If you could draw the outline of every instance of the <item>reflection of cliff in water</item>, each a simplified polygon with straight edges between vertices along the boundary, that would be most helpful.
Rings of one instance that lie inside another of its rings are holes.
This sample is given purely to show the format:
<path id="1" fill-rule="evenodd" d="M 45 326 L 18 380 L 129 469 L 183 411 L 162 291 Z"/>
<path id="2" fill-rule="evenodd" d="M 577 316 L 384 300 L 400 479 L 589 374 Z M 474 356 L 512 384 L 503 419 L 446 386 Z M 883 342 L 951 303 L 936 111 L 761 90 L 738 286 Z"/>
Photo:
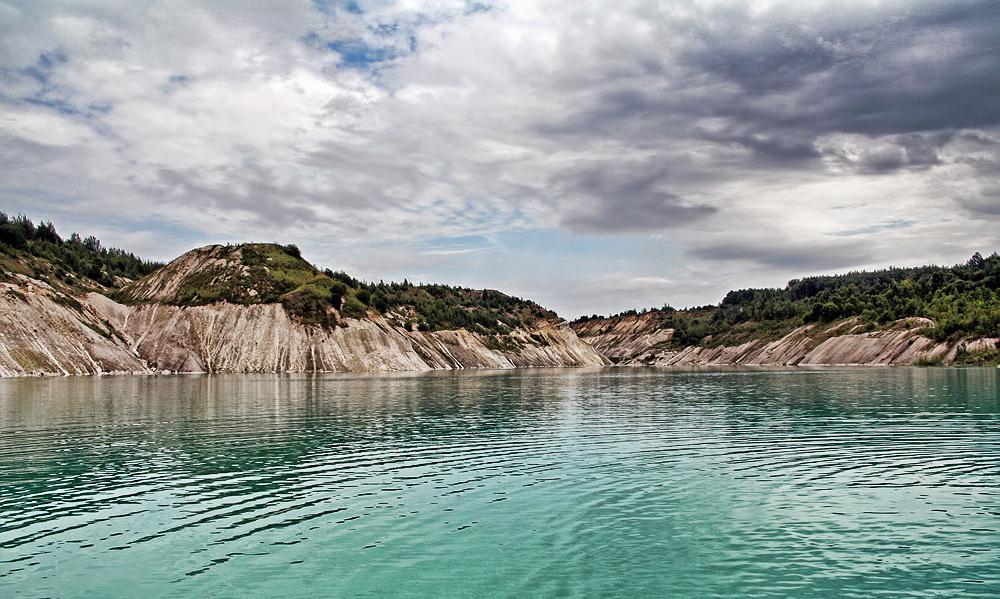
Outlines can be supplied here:
<path id="1" fill-rule="evenodd" d="M 850 423 L 898 416 L 900 410 L 964 419 L 983 417 L 982 426 L 993 427 L 1000 397 L 998 369 L 856 369 L 848 377 L 837 371 L 689 371 L 617 368 L 599 369 L 439 372 L 419 374 L 249 375 L 203 375 L 160 377 L 34 378 L 4 380 L 0 386 L 0 414 L 6 430 L 0 476 L 25 501 L 45 502 L 52 493 L 79 492 L 91 485 L 118 485 L 120 494 L 106 499 L 116 502 L 187 477 L 219 477 L 220 490 L 236 488 L 265 490 L 293 473 L 350 479 L 375 470 L 387 472 L 420 463 L 447 464 L 467 454 L 469 441 L 491 438 L 492 447 L 481 447 L 482 457 L 530 445 L 536 432 L 570 421 L 583 422 L 600 432 L 603 418 L 621 412 L 647 414 L 635 424 L 655 437 L 671 430 L 721 429 L 744 435 L 756 430 L 762 440 L 772 433 L 801 434 L 805 440 L 836 434 L 840 443 L 848 443 L 854 434 L 860 446 L 873 441 Z M 912 432 L 935 436 L 921 429 L 918 415 Z"/>
<path id="2" fill-rule="evenodd" d="M 398 448 L 401 453 L 415 441 L 440 444 L 442 450 L 468 436 L 501 429 L 512 436 L 529 433 L 530 422 L 541 412 L 556 410 L 575 380 L 588 371 L 476 371 L 388 375 L 196 375 L 163 377 L 25 378 L 4 380 L 0 389 L 0 410 L 11 446 L 21 447 L 16 469 L 1 474 L 9 484 L 36 486 L 37 493 L 53 492 L 70 485 L 85 483 L 88 476 L 113 476 L 133 469 L 169 471 L 174 476 L 276 469 L 299 465 L 308 460 L 339 459 Z M 156 485 L 155 475 L 148 482 Z"/>

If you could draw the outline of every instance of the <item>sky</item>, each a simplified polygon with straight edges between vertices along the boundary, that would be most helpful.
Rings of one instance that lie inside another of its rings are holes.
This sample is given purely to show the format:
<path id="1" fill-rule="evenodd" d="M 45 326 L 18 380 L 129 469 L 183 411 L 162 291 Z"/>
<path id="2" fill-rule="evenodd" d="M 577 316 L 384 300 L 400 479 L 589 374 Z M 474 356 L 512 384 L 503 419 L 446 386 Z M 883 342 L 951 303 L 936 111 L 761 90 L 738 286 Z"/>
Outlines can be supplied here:
<path id="1" fill-rule="evenodd" d="M 474 2 L 452 0 L 22 1 L 0 0 L 0 211 L 53 222 L 63 237 L 76 230 L 149 259 L 166 261 L 202 244 L 248 242 L 296 243 L 310 262 L 367 280 L 430 282 L 498 290 L 535 301 L 567 318 L 668 305 L 678 308 L 717 303 L 732 288 L 783 287 L 790 278 L 897 266 L 950 265 L 1000 250 L 1000 4 L 995 0 L 837 1 L 617 0 Z"/>

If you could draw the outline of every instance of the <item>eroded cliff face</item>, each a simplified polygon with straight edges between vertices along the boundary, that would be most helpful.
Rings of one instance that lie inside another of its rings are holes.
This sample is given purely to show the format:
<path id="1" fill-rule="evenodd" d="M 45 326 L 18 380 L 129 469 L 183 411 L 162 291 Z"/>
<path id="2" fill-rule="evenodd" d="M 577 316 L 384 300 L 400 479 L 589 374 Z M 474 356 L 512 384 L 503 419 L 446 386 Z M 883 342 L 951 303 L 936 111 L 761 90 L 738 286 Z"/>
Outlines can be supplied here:
<path id="1" fill-rule="evenodd" d="M 154 301 L 174 298 L 180 290 L 186 278 L 193 273 L 204 272 L 212 268 L 227 270 L 245 269 L 227 254 L 232 253 L 238 259 L 242 252 L 237 248 L 228 253 L 226 247 L 219 245 L 212 245 L 187 252 L 170 263 L 168 268 L 161 268 L 150 275 L 129 285 L 129 296 L 138 301 Z"/>
<path id="2" fill-rule="evenodd" d="M 565 322 L 549 323 L 534 331 L 515 330 L 509 337 L 510 348 L 489 348 L 492 339 L 463 330 L 428 333 L 403 329 L 378 316 L 361 319 L 344 319 L 341 327 L 327 328 L 314 325 L 304 326 L 292 321 L 280 304 L 243 306 L 227 304 L 182 308 L 173 306 L 147 305 L 131 308 L 121 327 L 126 337 L 134 342 L 137 353 L 155 369 L 179 372 L 279 372 L 416 371 L 439 369 L 496 368 L 603 365 L 609 363 L 595 349 L 581 342 Z"/>
<path id="3" fill-rule="evenodd" d="M 591 345 L 615 362 L 629 361 L 657 345 L 670 340 L 673 335 L 673 329 L 662 329 L 657 327 L 653 318 L 648 313 L 626 316 L 615 319 L 588 321 L 572 325 L 574 330 L 582 340 Z"/>
<path id="4" fill-rule="evenodd" d="M 569 325 L 560 319 L 539 320 L 529 329 L 515 329 L 506 336 L 476 335 L 464 329 L 422 333 L 406 323 L 371 314 L 363 319 L 342 318 L 338 327 L 300 324 L 278 303 L 244 305 L 224 303 L 184 307 L 154 303 L 126 306 L 97 293 L 72 298 L 40 281 L 13 274 L 14 283 L 0 283 L 0 376 L 178 372 L 285 372 L 422 371 L 439 369 L 596 366 L 612 364 L 688 366 L 733 365 L 763 366 L 910 365 L 924 359 L 950 365 L 961 348 L 972 351 L 1000 348 L 1000 338 L 964 339 L 952 344 L 938 343 L 920 334 L 932 322 L 921 319 L 900 320 L 892 329 L 864 333 L 856 321 L 799 327 L 777 341 L 752 340 L 739 345 L 671 348 L 672 329 L 658 329 L 654 318 L 646 314 Z M 152 279 L 148 292 L 164 293 L 172 290 L 173 281 Z"/>
<path id="5" fill-rule="evenodd" d="M 656 329 L 652 315 L 638 314 L 610 321 L 594 320 L 573 325 L 582 340 L 592 345 L 620 364 L 636 365 L 689 366 L 731 365 L 766 366 L 783 366 L 910 365 L 922 360 L 940 360 L 942 364 L 951 364 L 961 346 L 970 351 L 995 347 L 1000 339 L 991 338 L 964 340 L 951 344 L 936 342 L 920 334 L 920 330 L 934 323 L 924 319 L 913 318 L 898 322 L 892 329 L 872 332 L 859 332 L 860 327 L 856 321 L 848 320 L 824 326 L 814 324 L 797 328 L 780 339 L 771 341 L 753 340 L 739 345 L 708 347 L 690 346 L 679 349 L 666 349 L 673 333 L 672 329 Z"/>
<path id="6" fill-rule="evenodd" d="M 90 305 L 56 292 L 46 284 L 17 274 L 20 284 L 0 283 L 0 376 L 17 376 L 39 374 L 85 374 L 149 372 L 146 365 L 116 328 L 105 321 L 105 317 Z"/>
<path id="7" fill-rule="evenodd" d="M 566 322 L 560 320 L 544 321 L 531 330 L 517 329 L 500 341 L 463 330 L 426 333 L 405 329 L 376 315 L 365 319 L 343 319 L 342 326 L 331 328 L 300 324 L 291 319 L 280 304 L 239 305 L 220 303 L 190 308 L 155 304 L 125 306 L 94 292 L 82 298 L 70 298 L 56 292 L 43 283 L 24 278 L 21 285 L 5 284 L 0 288 L 0 377 L 39 374 L 78 374 L 180 372 L 328 372 L 351 371 L 420 371 L 442 369 L 588 366 L 611 364 L 595 348 L 580 341 Z"/>

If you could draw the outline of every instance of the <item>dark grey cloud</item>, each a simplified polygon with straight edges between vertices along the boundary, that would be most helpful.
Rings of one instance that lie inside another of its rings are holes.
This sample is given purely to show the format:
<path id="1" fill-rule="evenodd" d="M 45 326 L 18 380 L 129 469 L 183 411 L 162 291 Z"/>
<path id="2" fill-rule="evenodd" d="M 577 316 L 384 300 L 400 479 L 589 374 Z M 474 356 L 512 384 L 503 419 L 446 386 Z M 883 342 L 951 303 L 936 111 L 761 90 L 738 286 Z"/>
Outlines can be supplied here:
<path id="1" fill-rule="evenodd" d="M 947 145 L 958 137 L 953 130 L 933 133 L 913 133 L 883 137 L 865 147 L 826 147 L 821 154 L 826 158 L 837 163 L 841 166 L 860 174 L 885 174 L 904 169 L 923 169 L 942 164 L 942 153 Z"/>
<path id="2" fill-rule="evenodd" d="M 561 222 L 575 231 L 617 233 L 662 230 L 712 217 L 724 223 L 731 200 L 711 192 L 735 178 L 747 180 L 749 187 L 766 178 L 812 176 L 829 168 L 836 176 L 855 175 L 877 178 L 933 168 L 944 163 L 971 161 L 982 177 L 994 166 L 992 155 L 972 147 L 987 141 L 966 141 L 957 150 L 956 139 L 1000 127 L 1000 4 L 992 0 L 963 0 L 947 2 L 852 4 L 841 9 L 819 4 L 780 4 L 762 13 L 748 3 L 713 5 L 682 20 L 660 23 L 662 44 L 649 47 L 618 40 L 608 51 L 619 58 L 592 66 L 604 69 L 599 76 L 569 73 L 555 83 L 571 102 L 563 112 L 547 112 L 532 124 L 531 132 L 560 148 L 600 147 L 653 156 L 662 169 L 626 167 L 627 159 L 586 162 L 587 166 L 564 169 L 553 179 L 567 207 Z M 827 268 L 853 264 L 869 256 L 850 248 L 830 258 L 802 257 L 813 253 L 807 248 L 765 250 L 724 243 L 698 252 L 699 258 L 721 260 L 728 256 L 749 256 L 762 265 Z M 963 201 L 973 213 L 992 216 L 992 200 Z M 846 226 L 843 230 L 866 231 L 866 226 Z"/>
<path id="3" fill-rule="evenodd" d="M 940 153 L 943 146 L 954 138 L 954 132 L 948 130 L 935 133 L 912 133 L 896 136 L 893 141 L 905 151 L 907 164 L 911 166 L 932 166 L 940 163 Z"/>
<path id="4" fill-rule="evenodd" d="M 978 194 L 966 198 L 962 200 L 961 205 L 974 215 L 979 217 L 990 216 L 1000 216 L 1000 169 L 998 169 L 997 176 L 991 181 L 986 182 L 980 189 Z"/>
<path id="5" fill-rule="evenodd" d="M 860 161 L 863 171 L 876 173 L 892 171 L 901 168 L 906 162 L 906 157 L 902 148 L 892 146 L 869 152 Z"/>
<path id="6" fill-rule="evenodd" d="M 640 144 L 663 136 L 686 137 L 742 146 L 754 154 L 749 166 L 809 168 L 818 154 L 814 140 L 823 135 L 842 133 L 896 137 L 902 152 L 881 151 L 866 158 L 863 167 L 872 173 L 935 163 L 934 133 L 946 135 L 958 129 L 999 126 L 1000 117 L 1000 2 L 972 0 L 955 2 L 852 6 L 842 12 L 782 5 L 760 15 L 743 5 L 718 6 L 676 27 L 678 34 L 687 38 L 676 58 L 677 68 L 658 76 L 647 71 L 640 81 L 609 78 L 613 85 L 569 113 L 536 124 L 541 135 L 587 137 L 614 137 Z M 723 130 L 699 133 L 688 128 L 693 120 L 712 117 L 728 120 Z"/>
<path id="7" fill-rule="evenodd" d="M 1000 3 L 976 0 L 963 2 L 908 4 L 849 10 L 839 15 L 825 9 L 814 14 L 781 6 L 762 16 L 751 16 L 746 8 L 730 8 L 712 15 L 696 28 L 692 37 L 699 42 L 687 47 L 681 60 L 693 71 L 717 78 L 737 86 L 741 94 L 719 99 L 714 108 L 721 115 L 735 115 L 757 122 L 763 130 L 777 126 L 815 132 L 845 132 L 879 135 L 961 128 L 994 126 L 1000 123 L 1000 97 L 996 92 L 1000 77 L 1000 26 Z M 757 101 L 785 93 L 788 101 L 774 104 Z"/>
<path id="8" fill-rule="evenodd" d="M 713 207 L 691 203 L 670 191 L 671 180 L 670 169 L 653 161 L 634 163 L 619 163 L 601 162 L 579 169 L 561 173 L 557 184 L 570 207 L 562 222 L 573 230 L 585 232 L 616 232 L 661 230 L 688 224 L 711 215 L 717 210 Z"/>
<path id="9" fill-rule="evenodd" d="M 821 247 L 784 240 L 774 240 L 766 243 L 726 242 L 709 244 L 691 249 L 690 254 L 696 258 L 712 261 L 724 261 L 741 260 L 765 267 L 806 273 L 817 271 L 845 270 L 855 265 L 872 261 L 874 254 L 870 247 L 862 242 L 846 242 L 834 244 L 827 244 Z"/>
<path id="10" fill-rule="evenodd" d="M 738 146 L 751 152 L 751 156 L 744 164 L 757 168 L 801 168 L 814 166 L 814 161 L 823 155 L 817 147 L 813 135 L 795 130 L 773 130 L 766 132 L 753 132 L 751 127 L 731 127 L 724 131 L 702 134 L 703 139 L 722 145 Z"/>
<path id="11" fill-rule="evenodd" d="M 163 198 L 171 198 L 172 203 L 202 208 L 206 218 L 230 213 L 238 218 L 240 213 L 251 214 L 256 224 L 270 227 L 283 228 L 310 226 L 316 224 L 319 218 L 314 206 L 316 198 L 311 198 L 308 193 L 294 185 L 283 187 L 274 184 L 274 174 L 255 165 L 245 165 L 238 174 L 221 185 L 206 185 L 201 174 L 185 173 L 170 169 L 161 169 L 158 173 L 159 179 L 157 188 L 151 189 L 149 193 Z M 283 198 L 280 203 L 275 198 Z"/>
<path id="12" fill-rule="evenodd" d="M 544 136 L 575 138 L 593 136 L 619 136 L 624 135 L 654 138 L 666 132 L 676 130 L 688 117 L 675 102 L 656 93 L 629 87 L 602 92 L 588 105 L 578 107 L 576 111 L 534 124 L 534 130 Z"/>
<path id="13" fill-rule="evenodd" d="M 798 89 L 807 76 L 828 71 L 837 65 L 839 58 L 835 46 L 822 43 L 822 39 L 787 12 L 789 7 L 775 7 L 771 13 L 761 16 L 751 15 L 749 6 L 731 5 L 715 7 L 691 25 L 689 44 L 680 56 L 680 62 L 696 73 L 708 73 L 723 80 L 736 83 L 744 94 L 749 97 L 764 96 Z"/>
<path id="14" fill-rule="evenodd" d="M 575 231 L 593 233 L 610 233 L 652 231 L 667 229 L 692 223 L 714 213 L 717 209 L 703 205 L 685 205 L 678 197 L 667 193 L 648 192 L 640 195 L 623 197 L 622 201 L 615 203 L 603 201 L 592 211 L 569 213 L 561 223 Z"/>
<path id="15" fill-rule="evenodd" d="M 820 154 L 812 140 L 798 136 L 793 133 L 788 135 L 775 134 L 767 135 L 746 135 L 732 138 L 733 141 L 751 150 L 756 154 L 766 157 L 769 162 L 796 162 L 819 157 Z"/>
<path id="16" fill-rule="evenodd" d="M 303 158 L 302 163 L 329 172 L 343 172 L 351 175 L 337 178 L 332 184 L 336 191 L 325 198 L 324 204 L 352 209 L 379 208 L 404 206 L 407 202 L 406 198 L 389 196 L 384 191 L 387 182 L 413 190 L 431 184 L 430 180 L 410 163 L 403 161 L 393 163 L 386 160 L 385 150 L 380 151 L 333 144 L 329 144 Z"/>

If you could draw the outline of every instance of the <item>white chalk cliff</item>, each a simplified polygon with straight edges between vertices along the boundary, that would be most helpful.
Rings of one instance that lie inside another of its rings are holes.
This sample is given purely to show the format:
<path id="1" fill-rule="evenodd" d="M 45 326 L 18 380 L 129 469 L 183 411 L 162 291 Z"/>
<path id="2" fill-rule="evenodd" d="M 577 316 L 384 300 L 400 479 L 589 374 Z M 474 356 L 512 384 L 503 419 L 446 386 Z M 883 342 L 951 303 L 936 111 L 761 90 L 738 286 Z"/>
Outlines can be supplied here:
<path id="1" fill-rule="evenodd" d="M 913 318 L 900 321 L 888 330 L 863 332 L 854 318 L 827 325 L 812 324 L 796 328 L 780 339 L 767 341 L 757 339 L 730 346 L 669 348 L 673 330 L 656 328 L 654 314 L 646 313 L 605 320 L 595 320 L 574 324 L 573 328 L 582 339 L 619 364 L 632 365 L 691 366 L 734 365 L 759 366 L 788 366 L 913 365 L 922 359 L 951 364 L 960 348 L 973 351 L 997 347 L 998 338 L 963 339 L 952 344 L 933 341 L 919 332 L 934 323 L 926 319 Z"/>
<path id="2" fill-rule="evenodd" d="M 125 288 L 125 305 L 97 292 L 75 297 L 22 274 L 6 273 L 0 287 L 0 376 L 127 373 L 417 371 L 450 369 L 632 365 L 691 366 L 734 365 L 760 366 L 909 365 L 923 360 L 950 365 L 960 350 L 977 351 L 1000 347 L 1000 338 L 963 339 L 950 343 L 937 342 L 921 334 L 935 323 L 918 317 L 904 320 L 885 330 L 866 331 L 855 319 L 798 327 L 779 339 L 751 339 L 738 345 L 703 345 L 678 348 L 672 342 L 674 330 L 661 327 L 652 313 L 585 321 L 571 325 L 540 308 L 505 335 L 478 334 L 465 329 L 421 331 L 399 311 L 356 313 L 353 319 L 332 308 L 334 324 L 309 324 L 287 311 L 282 302 L 260 303 L 260 292 L 274 292 L 253 284 L 272 285 L 277 276 L 267 279 L 277 261 L 250 266 L 242 259 L 256 250 L 216 245 L 194 250 Z M 226 285 L 240 299 L 190 306 L 192 289 L 216 289 Z M 296 257 L 296 264 L 330 284 L 330 279 Z"/>
<path id="3" fill-rule="evenodd" d="M 96 292 L 74 298 L 58 291 L 43 282 L 17 274 L 15 283 L 0 283 L 0 376 L 181 372 L 285 372 L 418 371 L 448 369 L 587 366 L 611 364 L 598 350 L 580 340 L 565 321 L 555 318 L 538 320 L 528 327 L 513 329 L 500 345 L 490 335 L 480 335 L 464 330 L 423 332 L 371 312 L 365 318 L 340 318 L 338 327 L 302 324 L 290 316 L 280 303 L 242 305 L 223 302 L 187 307 L 157 303 L 156 298 L 175 293 L 184 275 L 220 263 L 204 248 L 184 254 L 178 261 L 134 285 L 133 297 L 151 302 L 126 306 Z"/>

